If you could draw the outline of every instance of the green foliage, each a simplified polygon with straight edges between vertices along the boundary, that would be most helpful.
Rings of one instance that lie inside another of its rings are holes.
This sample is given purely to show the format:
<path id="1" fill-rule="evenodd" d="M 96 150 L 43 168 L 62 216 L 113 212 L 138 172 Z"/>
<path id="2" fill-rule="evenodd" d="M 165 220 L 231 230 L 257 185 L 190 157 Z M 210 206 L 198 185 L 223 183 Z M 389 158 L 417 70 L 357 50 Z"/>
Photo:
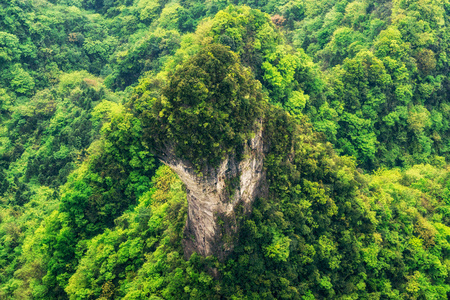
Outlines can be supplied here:
<path id="1" fill-rule="evenodd" d="M 448 160 L 450 134 L 448 1 L 420 0 L 398 1 L 271 1 L 232 1 L 210 1 L 96 0 L 0 1 L 0 299 L 416 299 L 448 299 L 450 292 L 450 193 Z M 223 263 L 194 255 L 188 261 L 183 258 L 182 240 L 187 211 L 184 186 L 166 166 L 159 167 L 151 152 L 173 146 L 174 154 L 192 162 L 199 172 L 205 165 L 214 166 L 226 155 L 239 155 L 242 143 L 253 135 L 255 119 L 262 120 L 267 154 L 264 162 L 268 193 L 255 201 L 251 216 L 241 216 L 240 238 L 231 257 Z"/>
<path id="2" fill-rule="evenodd" d="M 86 253 L 81 260 L 79 267 L 70 280 L 66 290 L 71 299 L 104 297 L 109 298 L 141 299 L 158 296 L 171 299 L 181 296 L 179 291 L 200 295 L 208 294 L 208 287 L 213 285 L 212 278 L 201 271 L 195 263 L 199 258 L 193 258 L 191 262 L 183 261 L 181 243 L 183 225 L 185 221 L 187 205 L 181 182 L 175 176 L 168 167 L 160 167 L 153 180 L 153 188 L 141 196 L 136 207 L 116 220 L 116 228 L 112 231 L 108 230 L 90 241 Z"/>
<path id="3" fill-rule="evenodd" d="M 174 154 L 191 162 L 199 172 L 206 165 L 216 165 L 229 154 L 240 155 L 239 149 L 244 141 L 250 137 L 254 129 L 256 119 L 260 117 L 263 104 L 259 83 L 252 78 L 250 72 L 240 65 L 237 56 L 222 45 L 210 45 L 199 51 L 192 59 L 188 60 L 172 75 L 169 84 L 162 90 L 162 97 L 158 100 L 150 98 L 144 93 L 142 98 L 134 100 L 134 109 L 138 115 L 143 115 L 143 121 L 149 140 L 144 142 L 165 152 L 165 147 L 170 147 L 166 142 L 168 138 L 173 145 Z M 150 105 L 144 101 L 149 101 L 153 108 L 152 115 L 148 116 L 146 108 Z"/>
<path id="4" fill-rule="evenodd" d="M 223 270 L 226 295 L 230 298 L 242 290 L 249 297 L 256 294 L 276 298 L 296 298 L 303 297 L 330 298 L 351 297 L 366 298 L 423 295 L 445 299 L 449 289 L 446 261 L 447 243 L 444 238 L 445 246 L 437 246 L 437 237 L 442 231 L 440 226 L 448 227 L 440 214 L 432 211 L 444 204 L 439 194 L 445 188 L 449 172 L 429 165 L 418 165 L 406 171 L 380 171 L 371 176 L 363 176 L 355 170 L 355 162 L 348 158 L 336 156 L 326 144 L 311 140 L 310 129 L 297 127 L 279 112 L 272 115 L 275 121 L 268 124 L 272 148 L 266 162 L 271 193 L 268 199 L 259 199 L 254 208 L 251 218 L 241 232 L 240 244 L 233 259 Z M 292 160 L 283 149 L 293 149 L 296 154 Z M 289 252 L 279 252 L 284 247 L 288 247 Z"/>
<path id="5" fill-rule="evenodd" d="M 18 38 L 14 35 L 6 32 L 0 32 L 0 58 L 3 64 L 5 64 L 12 61 L 16 61 L 20 58 L 21 52 L 19 48 L 19 42 Z"/>
<path id="6" fill-rule="evenodd" d="M 160 30 L 154 32 L 133 48 L 124 52 L 118 52 L 113 61 L 115 67 L 113 72 L 105 79 L 108 86 L 113 89 L 118 88 L 123 89 L 136 81 L 144 72 L 151 71 L 159 72 L 160 64 L 158 58 L 163 59 L 167 56 L 172 55 L 178 47 L 180 35 L 177 31 L 173 30 L 160 29 Z"/>
<path id="7" fill-rule="evenodd" d="M 289 248 L 291 240 L 287 237 L 285 236 L 281 237 L 280 235 L 274 233 L 274 237 L 272 242 L 269 246 L 265 247 L 265 255 L 275 261 L 282 261 L 286 262 L 289 256 Z"/>
<path id="8" fill-rule="evenodd" d="M 104 138 L 97 144 L 93 144 L 90 149 L 91 154 L 89 165 L 76 176 L 72 175 L 67 183 L 68 188 L 61 198 L 61 212 L 67 212 L 70 220 L 70 226 L 75 229 L 82 238 L 91 237 L 106 227 L 113 226 L 114 219 L 118 216 L 130 205 L 134 204 L 137 198 L 148 189 L 155 165 L 154 160 L 148 150 L 140 144 L 139 138 L 142 134 L 140 123 L 128 113 L 124 113 L 120 110 L 113 116 L 110 123 L 105 124 L 102 130 Z"/>
<path id="9" fill-rule="evenodd" d="M 16 64 L 12 66 L 6 71 L 11 74 L 7 77 L 10 81 L 10 86 L 12 90 L 18 94 L 25 95 L 31 95 L 33 91 L 35 84 L 33 78 L 25 70 L 20 67 L 20 64 Z"/>

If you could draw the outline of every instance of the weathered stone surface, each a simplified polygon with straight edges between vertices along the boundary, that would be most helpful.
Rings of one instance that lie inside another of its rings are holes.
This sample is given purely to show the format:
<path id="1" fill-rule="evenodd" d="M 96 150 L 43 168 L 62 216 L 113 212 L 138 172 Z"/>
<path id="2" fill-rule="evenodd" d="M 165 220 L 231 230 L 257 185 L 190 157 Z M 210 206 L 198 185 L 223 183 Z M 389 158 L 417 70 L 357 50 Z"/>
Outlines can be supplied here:
<path id="1" fill-rule="evenodd" d="M 263 132 L 261 122 L 258 122 L 255 136 L 244 145 L 244 154 L 239 162 L 234 154 L 222 161 L 218 168 L 204 168 L 201 175 L 197 174 L 191 164 L 175 156 L 169 148 L 160 156 L 161 160 L 175 171 L 187 187 L 188 215 L 184 235 L 184 251 L 187 259 L 194 251 L 203 256 L 215 255 L 222 260 L 231 252 L 238 237 L 239 224 L 237 218 L 239 214 L 247 214 L 251 212 L 252 204 L 256 197 L 265 192 L 263 163 L 264 159 L 264 153 Z"/>

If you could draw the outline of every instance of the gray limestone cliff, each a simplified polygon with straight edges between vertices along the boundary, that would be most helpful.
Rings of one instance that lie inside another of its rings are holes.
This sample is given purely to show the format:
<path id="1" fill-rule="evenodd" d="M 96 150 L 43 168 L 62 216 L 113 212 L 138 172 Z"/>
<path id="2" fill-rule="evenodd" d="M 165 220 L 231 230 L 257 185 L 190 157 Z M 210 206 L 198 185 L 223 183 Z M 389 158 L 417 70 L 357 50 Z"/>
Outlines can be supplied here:
<path id="1" fill-rule="evenodd" d="M 194 251 L 203 256 L 215 255 L 221 261 L 231 253 L 238 238 L 239 222 L 238 218 L 251 212 L 252 204 L 256 197 L 266 193 L 265 176 L 263 167 L 265 148 L 263 140 L 262 124 L 258 121 L 255 136 L 247 141 L 244 147 L 242 159 L 238 160 L 234 154 L 230 155 L 220 163 L 219 167 L 215 168 L 207 167 L 202 170 L 202 174 L 197 173 L 190 163 L 175 156 L 169 147 L 158 157 L 173 170 L 185 184 L 187 190 L 188 212 L 183 241 L 185 257 L 189 258 Z"/>

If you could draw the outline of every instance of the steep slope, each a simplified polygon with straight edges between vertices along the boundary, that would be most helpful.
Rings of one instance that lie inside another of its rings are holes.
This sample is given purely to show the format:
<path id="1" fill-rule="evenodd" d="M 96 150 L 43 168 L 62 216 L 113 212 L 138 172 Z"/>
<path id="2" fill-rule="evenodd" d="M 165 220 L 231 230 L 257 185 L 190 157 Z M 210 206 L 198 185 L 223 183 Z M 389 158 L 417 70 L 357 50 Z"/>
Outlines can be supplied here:
<path id="1" fill-rule="evenodd" d="M 262 109 L 264 105 L 260 84 L 251 77 L 251 73 L 240 65 L 238 57 L 226 47 L 214 44 L 205 47 L 175 71 L 159 99 L 137 96 L 133 104 L 136 116 L 142 121 L 144 132 L 143 140 L 165 164 L 169 165 L 186 185 L 188 204 L 188 216 L 185 231 L 185 254 L 188 259 L 194 251 L 204 256 L 215 255 L 222 260 L 232 251 L 238 232 L 237 214 L 249 214 L 255 197 L 263 194 L 264 188 L 262 184 L 265 179 L 263 174 L 264 148 L 262 120 Z"/>
<path id="2" fill-rule="evenodd" d="M 0 299 L 422 299 L 448 299 L 450 287 L 450 193 L 448 159 L 449 114 L 448 91 L 448 1 L 339 1 L 234 1 L 249 6 L 230 6 L 227 1 L 182 1 L 0 0 L 0 227 Z M 158 158 L 172 167 L 179 175 L 159 163 Z"/>

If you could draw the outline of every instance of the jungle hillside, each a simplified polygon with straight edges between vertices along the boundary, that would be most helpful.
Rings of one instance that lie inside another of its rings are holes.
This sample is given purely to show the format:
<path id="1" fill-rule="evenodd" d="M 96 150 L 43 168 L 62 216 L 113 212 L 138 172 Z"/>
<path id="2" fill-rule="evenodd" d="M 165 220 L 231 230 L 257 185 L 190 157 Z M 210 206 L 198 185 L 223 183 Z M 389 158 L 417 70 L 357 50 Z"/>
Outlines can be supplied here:
<path id="1" fill-rule="evenodd" d="M 305 299 L 450 299 L 450 0 L 27 0 L 0 0 L 0 299 Z"/>

